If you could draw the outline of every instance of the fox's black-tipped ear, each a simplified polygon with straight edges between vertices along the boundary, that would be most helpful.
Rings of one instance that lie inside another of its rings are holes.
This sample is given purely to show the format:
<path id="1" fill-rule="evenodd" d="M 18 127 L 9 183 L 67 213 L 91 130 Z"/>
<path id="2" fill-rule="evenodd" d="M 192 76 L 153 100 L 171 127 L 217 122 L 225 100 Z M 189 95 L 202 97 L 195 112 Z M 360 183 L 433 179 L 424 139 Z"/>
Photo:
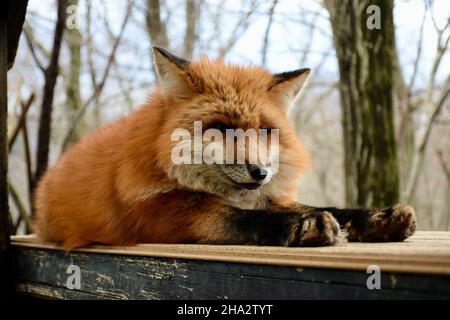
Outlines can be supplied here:
<path id="1" fill-rule="evenodd" d="M 282 73 L 274 74 L 272 83 L 269 89 L 270 94 L 280 106 L 286 109 L 288 108 L 294 99 L 299 93 L 311 71 L 308 67 L 296 70 Z"/>
<path id="2" fill-rule="evenodd" d="M 187 70 L 190 62 L 182 58 L 178 57 L 164 49 L 160 47 L 154 46 L 153 48 L 154 65 L 160 82 L 163 95 L 167 97 L 171 97 L 175 99 L 186 99 L 192 92 L 188 84 L 188 79 Z"/>

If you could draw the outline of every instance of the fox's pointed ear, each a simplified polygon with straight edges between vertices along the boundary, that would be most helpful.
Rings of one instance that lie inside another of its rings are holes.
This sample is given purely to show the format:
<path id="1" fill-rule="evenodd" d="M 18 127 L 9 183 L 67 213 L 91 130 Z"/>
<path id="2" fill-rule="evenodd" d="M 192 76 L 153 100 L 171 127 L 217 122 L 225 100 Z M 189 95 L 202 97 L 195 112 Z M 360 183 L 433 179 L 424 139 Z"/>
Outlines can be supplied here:
<path id="1" fill-rule="evenodd" d="M 191 95 L 192 91 L 188 83 L 188 69 L 190 62 L 182 58 L 176 56 L 161 47 L 154 46 L 153 49 L 154 64 L 161 86 L 162 92 L 165 97 L 170 97 L 176 99 L 185 99 Z"/>
<path id="2" fill-rule="evenodd" d="M 310 73 L 310 68 L 303 68 L 296 70 L 282 73 L 274 74 L 272 83 L 269 89 L 269 93 L 276 103 L 280 105 L 286 111 L 294 99 L 298 94 L 303 86 L 305 81 Z"/>

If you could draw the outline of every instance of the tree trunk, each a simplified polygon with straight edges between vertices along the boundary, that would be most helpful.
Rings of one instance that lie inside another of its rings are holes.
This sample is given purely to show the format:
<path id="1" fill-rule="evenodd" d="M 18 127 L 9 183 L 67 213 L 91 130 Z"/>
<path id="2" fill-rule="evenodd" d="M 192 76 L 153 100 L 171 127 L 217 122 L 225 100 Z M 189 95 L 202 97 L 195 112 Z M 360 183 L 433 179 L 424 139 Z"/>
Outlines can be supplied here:
<path id="1" fill-rule="evenodd" d="M 393 115 L 393 82 L 395 50 L 395 42 L 393 18 L 393 0 L 370 1 L 366 0 L 345 0 L 339 1 L 325 0 L 325 4 L 329 12 L 333 33 L 333 39 L 339 66 L 340 80 L 339 86 L 341 99 L 343 134 L 344 138 L 346 201 L 348 206 L 386 206 L 398 201 L 399 195 L 399 183 Z M 381 10 L 381 29 L 369 29 L 366 24 L 369 16 L 366 12 L 368 5 L 377 5 Z"/>
<path id="2" fill-rule="evenodd" d="M 73 119 L 78 111 L 81 107 L 80 86 L 81 60 L 81 48 L 82 36 L 80 32 L 77 28 L 67 29 L 67 40 L 70 56 L 70 68 L 66 77 L 66 90 L 68 113 L 68 119 Z M 71 143 L 76 142 L 84 132 L 85 124 L 83 120 L 81 120 L 72 138 Z M 69 0 L 69 5 L 78 5 L 79 0 Z"/>
<path id="3" fill-rule="evenodd" d="M 53 105 L 54 90 L 59 72 L 59 57 L 61 45 L 66 19 L 67 0 L 58 0 L 58 15 L 53 38 L 53 45 L 50 62 L 45 71 L 45 81 L 39 126 L 37 151 L 36 170 L 33 181 L 33 191 L 36 185 L 36 184 L 47 168 L 48 164 L 49 149 L 51 132 L 52 109 Z"/>
<path id="4" fill-rule="evenodd" d="M 183 52 L 183 57 L 190 59 L 192 56 L 194 48 L 197 38 L 197 23 L 199 19 L 200 12 L 200 8 L 203 0 L 186 0 L 186 8 L 185 14 L 186 26 L 183 47 L 184 47 Z"/>
<path id="5" fill-rule="evenodd" d="M 261 62 L 262 66 L 266 67 L 268 48 L 270 33 L 273 21 L 275 10 L 276 7 L 278 3 L 278 0 L 273 0 L 270 8 L 268 12 L 268 21 L 264 36 L 263 45 L 261 52 Z"/>
<path id="6" fill-rule="evenodd" d="M 162 19 L 161 15 L 160 0 L 147 0 L 147 11 L 146 20 L 147 32 L 149 36 L 150 40 L 152 46 L 160 46 L 169 49 L 169 42 L 165 23 Z M 156 79 L 157 79 L 156 69 L 152 68 Z M 151 66 L 153 67 L 153 56 L 151 56 Z"/>
<path id="7" fill-rule="evenodd" d="M 147 29 L 152 45 L 162 46 L 163 47 L 168 48 L 169 42 L 166 30 L 166 26 L 161 17 L 160 6 L 160 0 L 147 0 L 147 14 L 146 19 Z"/>
<path id="8" fill-rule="evenodd" d="M 398 129 L 396 132 L 397 152 L 399 167 L 399 180 L 400 190 L 405 190 L 409 179 L 409 175 L 415 150 L 415 143 L 414 126 L 410 96 L 410 92 L 405 83 L 398 57 L 396 52 L 395 63 L 395 67 L 394 102 L 395 118 L 398 119 L 396 124 Z"/>

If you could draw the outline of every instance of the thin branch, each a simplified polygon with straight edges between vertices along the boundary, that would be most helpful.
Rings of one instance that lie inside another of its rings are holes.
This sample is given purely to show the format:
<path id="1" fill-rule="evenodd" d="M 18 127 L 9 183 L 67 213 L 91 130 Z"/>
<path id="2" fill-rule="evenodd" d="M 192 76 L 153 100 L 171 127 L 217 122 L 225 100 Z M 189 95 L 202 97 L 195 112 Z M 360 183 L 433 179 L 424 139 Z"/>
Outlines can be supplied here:
<path id="1" fill-rule="evenodd" d="M 443 152 L 442 150 L 438 150 L 437 153 L 438 161 L 440 164 L 445 174 L 447 180 L 450 184 L 450 167 L 447 163 L 446 159 L 444 157 Z"/>
<path id="2" fill-rule="evenodd" d="M 66 10 L 68 5 L 67 0 L 58 0 L 57 19 L 53 36 L 52 50 L 50 60 L 46 69 L 45 70 L 45 81 L 41 106 L 41 111 L 39 121 L 39 127 L 37 140 L 36 165 L 36 170 L 33 179 L 33 186 L 37 182 L 47 169 L 48 163 L 50 145 L 51 127 L 53 108 L 53 104 L 55 89 L 59 72 L 59 59 L 66 22 L 67 12 Z"/>
<path id="3" fill-rule="evenodd" d="M 449 45 L 450 39 L 450 35 L 447 36 L 446 40 L 442 43 L 444 32 L 450 23 L 450 17 L 447 21 L 443 29 L 438 28 L 431 12 L 431 16 L 438 36 L 437 40 L 436 53 L 429 76 L 425 94 L 424 106 L 430 106 L 431 112 L 426 124 L 424 133 L 419 141 L 417 149 L 414 154 L 408 180 L 403 198 L 408 202 L 412 200 L 420 176 L 426 149 L 433 126 L 442 110 L 450 91 L 450 75 L 448 75 L 445 81 L 436 103 L 433 107 L 433 93 L 435 89 L 435 78 L 443 57 Z"/>
<path id="4" fill-rule="evenodd" d="M 90 1 L 86 1 L 86 28 L 87 38 L 86 42 L 87 50 L 87 61 L 89 73 L 90 78 L 92 87 L 95 88 L 97 85 L 97 74 L 94 66 L 93 57 L 93 51 L 94 53 L 93 44 L 93 40 L 91 28 L 92 22 L 92 9 Z M 98 96 L 94 100 L 94 116 L 95 126 L 99 126 L 100 121 L 99 101 Z"/>
<path id="5" fill-rule="evenodd" d="M 126 86 L 125 82 L 129 82 L 118 69 L 119 69 L 116 63 L 114 63 L 113 66 L 117 81 L 119 85 L 122 95 L 127 103 L 128 109 L 131 112 L 134 105 L 133 98 L 132 100 L 131 94 L 132 90 L 130 90 L 130 85 Z"/>
<path id="6" fill-rule="evenodd" d="M 42 63 L 38 57 L 33 43 L 33 37 L 31 34 L 31 30 L 25 27 L 24 30 L 25 38 L 29 48 L 32 56 L 36 64 L 40 70 L 44 73 L 45 73 L 45 68 L 44 68 Z"/>
<path id="7" fill-rule="evenodd" d="M 243 35 L 247 29 L 250 23 L 250 18 L 254 12 L 255 9 L 258 3 L 256 0 L 252 0 L 248 9 L 237 22 L 232 31 L 230 36 L 226 42 L 219 50 L 219 56 L 224 57 L 235 44 L 239 38 Z"/>
<path id="8" fill-rule="evenodd" d="M 419 144 L 417 150 L 414 155 L 409 176 L 409 180 L 407 186 L 404 198 L 409 202 L 411 201 L 414 195 L 416 187 L 418 182 L 422 167 L 426 149 L 433 126 L 443 108 L 444 104 L 450 93 L 450 74 L 446 80 L 444 84 L 443 89 L 435 106 L 431 114 L 425 127 L 425 131 Z"/>
<path id="9" fill-rule="evenodd" d="M 420 145 L 419 146 L 419 151 L 420 151 L 424 150 L 429 139 L 433 125 L 437 119 L 442 109 L 443 109 L 444 103 L 448 97 L 450 93 L 450 75 L 449 75 L 446 80 L 444 84 L 443 89 L 440 95 L 437 103 L 430 117 L 426 126 L 425 134 L 424 135 Z"/>
<path id="10" fill-rule="evenodd" d="M 9 152 L 11 151 L 20 130 L 23 126 L 26 120 L 26 116 L 29 109 L 33 102 L 35 97 L 34 93 L 32 93 L 26 102 L 21 102 L 22 110 L 22 112 L 17 123 L 15 128 L 13 130 L 8 142 L 8 148 Z"/>
<path id="11" fill-rule="evenodd" d="M 450 33 L 447 37 L 443 44 L 442 42 L 442 38 L 444 34 L 445 28 L 449 26 L 450 19 L 449 19 L 444 29 L 438 29 L 436 26 L 436 31 L 438 35 L 436 49 L 436 55 L 431 69 L 428 82 L 426 94 L 426 101 L 430 101 L 432 93 L 434 87 L 435 79 L 439 66 L 446 51 L 449 45 L 450 37 Z"/>
<path id="12" fill-rule="evenodd" d="M 305 43 L 305 48 L 311 48 L 313 43 L 314 38 L 314 34 L 317 28 L 318 28 L 317 24 L 317 18 L 319 14 L 318 12 L 315 16 L 314 14 L 309 27 L 307 31 L 308 36 L 308 40 L 306 44 Z M 308 56 L 311 52 L 313 50 L 304 50 L 300 59 L 300 65 L 304 65 Z M 331 52 L 334 50 L 328 50 L 327 53 Z M 327 54 L 327 56 L 323 58 L 325 59 L 329 56 Z"/>
<path id="13" fill-rule="evenodd" d="M 31 221 L 24 204 L 22 200 L 21 200 L 15 187 L 10 180 L 8 182 L 10 194 L 14 202 L 19 213 L 19 219 L 15 227 L 16 230 L 21 221 L 25 221 L 27 233 L 31 231 L 32 227 L 31 225 Z"/>
<path id="14" fill-rule="evenodd" d="M 423 41 L 424 29 L 428 8 L 429 7 L 425 6 L 425 11 L 423 15 L 421 24 L 420 29 L 419 38 L 417 47 L 416 56 L 414 63 L 413 72 L 410 79 L 407 90 L 408 94 L 412 89 L 414 85 L 417 74 L 419 63 L 419 61 L 421 57 Z"/>
<path id="15" fill-rule="evenodd" d="M 311 23 L 313 22 L 307 21 L 303 16 L 302 18 L 292 17 L 292 15 L 284 18 L 285 17 L 280 17 L 280 19 L 279 23 L 282 23 L 286 21 L 291 21 L 295 23 L 297 23 L 306 27 L 314 27 L 314 29 L 324 37 L 331 40 L 333 35 L 329 33 L 329 31 L 321 27 L 316 23 Z M 313 15 L 317 18 L 321 17 L 321 14 L 318 12 L 314 12 L 310 13 Z"/>
<path id="16" fill-rule="evenodd" d="M 28 187 L 29 197 L 30 208 L 32 208 L 32 185 L 33 181 L 32 170 L 32 161 L 31 156 L 29 139 L 27 122 L 27 118 L 26 117 L 22 126 L 23 141 L 23 145 L 25 157 L 26 169 Z M 25 111 L 25 108 L 23 104 L 22 105 L 22 113 L 26 112 Z"/>
<path id="17" fill-rule="evenodd" d="M 290 118 L 293 119 L 297 132 L 301 126 L 302 123 L 305 123 L 305 120 L 312 116 L 316 109 L 312 109 L 304 115 L 301 114 L 301 108 L 299 107 L 305 99 L 306 95 L 301 95 L 294 106 L 289 112 Z M 313 72 L 308 82 L 308 87 L 311 88 L 318 85 L 314 84 L 315 78 L 319 75 L 321 70 L 325 64 L 326 61 L 334 50 L 329 49 L 326 54 L 324 54 L 319 62 L 312 68 Z M 322 95 L 323 99 L 329 96 L 336 88 L 336 83 L 326 83 L 326 87 L 328 87 L 327 91 Z"/>
<path id="18" fill-rule="evenodd" d="M 268 21 L 264 36 L 263 45 L 261 52 L 262 59 L 260 63 L 264 66 L 266 66 L 266 62 L 267 56 L 268 46 L 270 31 L 272 26 L 275 9 L 278 3 L 278 0 L 273 0 L 272 4 L 268 12 Z"/>
<path id="19" fill-rule="evenodd" d="M 321 103 L 326 99 L 330 97 L 333 93 L 337 91 L 338 87 L 338 83 L 332 84 L 322 93 L 314 100 L 314 106 L 312 106 L 307 109 L 302 109 L 304 98 L 302 98 L 306 95 L 302 95 L 295 105 L 295 112 L 290 118 L 294 120 L 294 126 L 298 135 L 301 129 L 303 128 L 305 124 L 309 123 L 310 120 L 314 114 L 320 110 Z"/>
<path id="20" fill-rule="evenodd" d="M 212 29 L 211 35 L 206 40 L 204 44 L 201 49 L 201 51 L 210 51 L 211 47 L 211 44 L 217 39 L 220 32 L 221 22 L 221 17 L 223 14 L 224 7 L 226 3 L 224 2 L 226 1 L 220 1 L 217 6 L 217 9 L 213 12 L 210 7 L 211 6 L 206 6 L 206 10 L 208 10 L 212 17 L 211 20 L 212 27 L 209 29 Z"/>
<path id="21" fill-rule="evenodd" d="M 91 3 L 90 1 L 86 1 L 87 8 L 86 9 L 86 24 L 87 40 L 86 45 L 87 43 L 87 61 L 88 63 L 91 80 L 93 87 L 95 87 L 97 83 L 95 69 L 93 63 L 93 48 L 92 43 L 93 45 L 93 40 L 91 28 L 91 23 L 92 19 L 91 12 L 92 12 L 91 7 Z"/>
<path id="22" fill-rule="evenodd" d="M 441 33 L 448 28 L 447 27 L 450 25 L 450 18 L 448 18 L 446 24 L 442 27 L 444 28 L 439 28 L 435 19 L 432 8 L 433 2 L 431 1 L 425 1 L 425 5 L 426 7 L 430 12 L 431 19 L 434 27 L 437 32 L 440 33 Z"/>
<path id="23" fill-rule="evenodd" d="M 198 37 L 197 30 L 201 9 L 204 3 L 204 0 L 186 0 L 185 3 L 186 8 L 185 9 L 185 17 L 186 25 L 184 37 L 183 42 L 183 56 L 188 59 L 192 58 L 194 47 Z"/>
<path id="24" fill-rule="evenodd" d="M 113 47 L 109 56 L 107 64 L 100 82 L 96 85 L 92 94 L 78 111 L 75 116 L 69 129 L 63 141 L 62 152 L 66 150 L 69 144 L 76 129 L 77 125 L 84 115 L 91 102 L 98 98 L 102 92 L 110 71 L 112 65 L 115 58 L 116 52 L 123 35 L 126 26 L 130 16 L 131 16 L 132 3 L 133 2 L 129 1 L 126 13 L 122 23 L 120 31 L 114 43 Z"/>

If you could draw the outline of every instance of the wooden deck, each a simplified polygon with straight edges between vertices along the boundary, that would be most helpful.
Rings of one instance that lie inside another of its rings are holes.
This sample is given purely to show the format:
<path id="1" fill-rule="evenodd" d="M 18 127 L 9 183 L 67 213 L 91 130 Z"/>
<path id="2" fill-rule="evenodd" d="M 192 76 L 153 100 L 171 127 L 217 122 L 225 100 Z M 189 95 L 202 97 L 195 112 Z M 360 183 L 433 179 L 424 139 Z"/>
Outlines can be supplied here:
<path id="1" fill-rule="evenodd" d="M 12 237 L 18 293 L 35 295 L 42 297 L 68 299 L 270 299 L 423 299 L 431 298 L 450 299 L 450 232 L 418 232 L 412 238 L 400 243 L 344 243 L 335 247 L 302 248 L 236 246 L 142 244 L 129 247 L 94 246 L 77 250 L 68 254 L 51 245 L 37 243 L 33 236 Z M 366 283 L 368 276 L 367 267 L 375 264 L 381 269 L 381 289 L 368 290 Z M 81 269 L 81 288 L 71 290 L 67 286 L 67 280 L 70 275 L 66 270 L 72 264 Z"/>

